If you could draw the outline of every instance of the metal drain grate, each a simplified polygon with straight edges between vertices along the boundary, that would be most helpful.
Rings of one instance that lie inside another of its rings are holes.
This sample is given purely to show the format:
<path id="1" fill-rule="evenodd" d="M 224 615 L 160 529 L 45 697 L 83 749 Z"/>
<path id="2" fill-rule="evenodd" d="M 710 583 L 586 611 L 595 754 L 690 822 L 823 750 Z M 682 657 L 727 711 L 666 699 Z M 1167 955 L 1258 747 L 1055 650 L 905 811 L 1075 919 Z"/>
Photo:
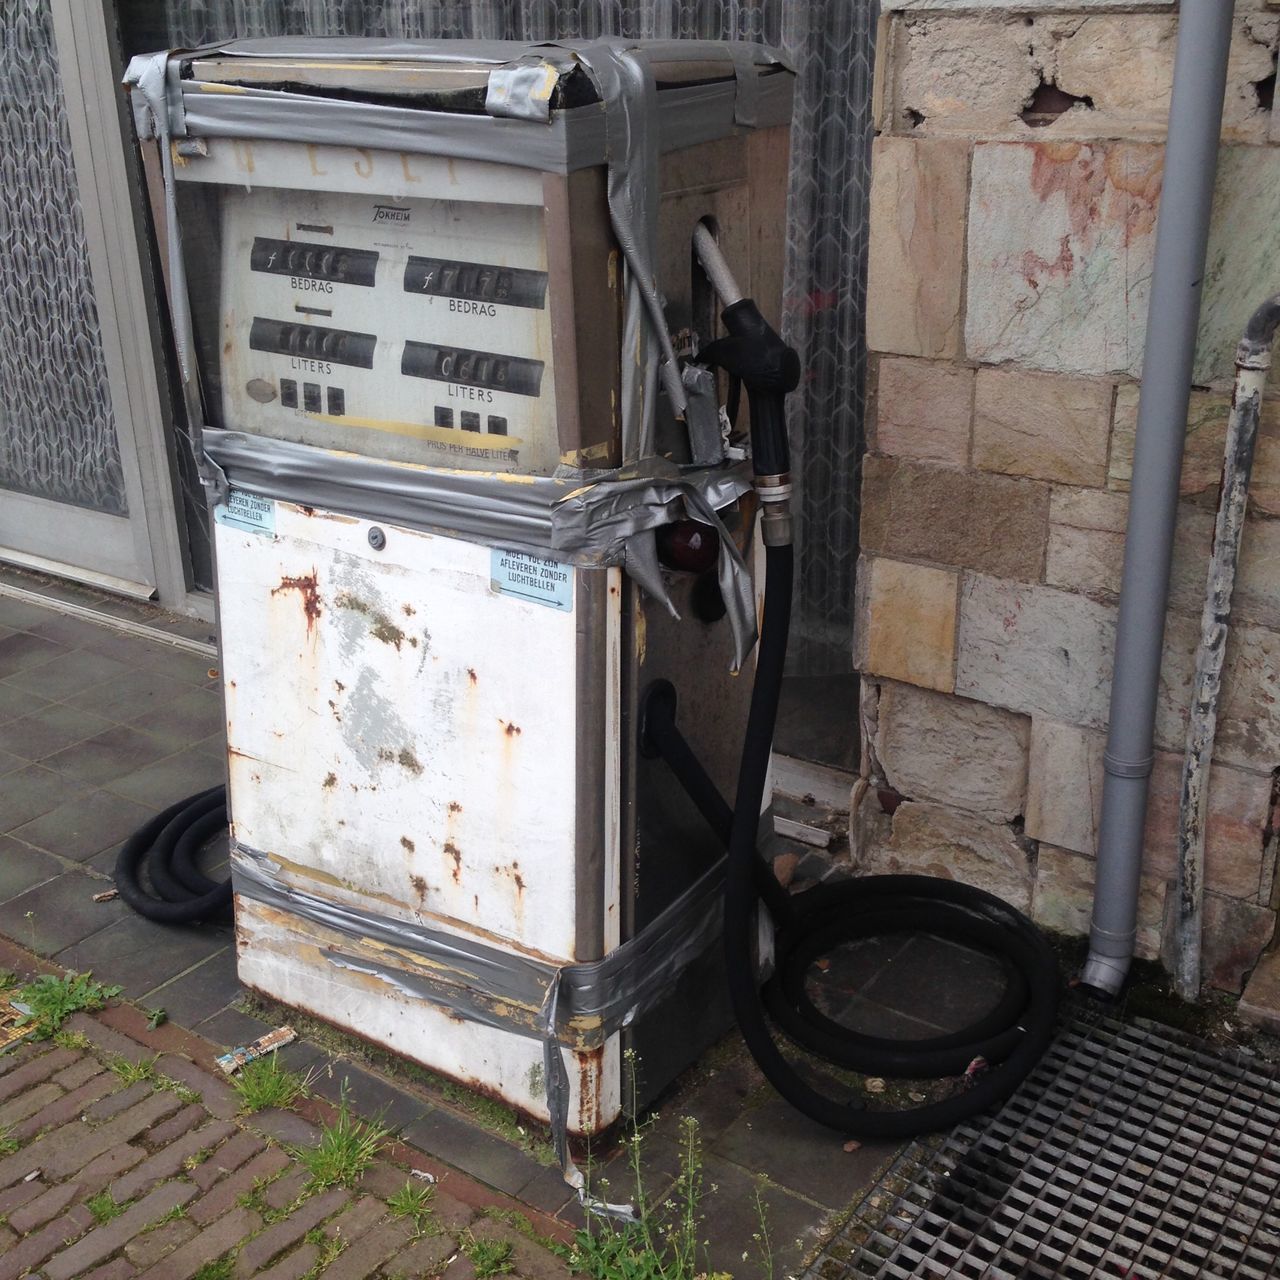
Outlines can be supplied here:
<path id="1" fill-rule="evenodd" d="M 1107 1021 L 1067 1023 L 1035 1072 L 996 1116 L 965 1124 L 944 1138 L 911 1144 L 810 1269 L 804 1280 L 874 1277 L 896 1280 L 941 1276 L 1002 1278 L 1235 1277 L 1263 1280 L 1280 1275 L 1280 1080 L 1253 1062 L 1215 1055 L 1171 1038 L 1165 1028 Z"/>

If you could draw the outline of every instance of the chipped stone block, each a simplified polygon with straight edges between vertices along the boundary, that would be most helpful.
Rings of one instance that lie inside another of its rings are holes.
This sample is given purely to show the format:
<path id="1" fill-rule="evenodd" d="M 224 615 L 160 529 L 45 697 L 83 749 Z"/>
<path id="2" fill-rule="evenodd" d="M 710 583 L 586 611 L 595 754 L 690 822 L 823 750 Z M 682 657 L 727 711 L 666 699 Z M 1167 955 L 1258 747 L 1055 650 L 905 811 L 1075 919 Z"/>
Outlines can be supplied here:
<path id="1" fill-rule="evenodd" d="M 977 373 L 974 405 L 973 464 L 988 471 L 1072 484 L 1100 486 L 1105 483 L 1113 385 L 1108 381 L 1023 372 L 1018 370 L 982 368 Z"/>
<path id="2" fill-rule="evenodd" d="M 954 685 L 954 657 L 956 626 L 956 602 L 959 578 L 956 572 L 879 557 L 863 560 L 858 577 L 859 606 L 856 612 L 856 665 L 862 671 L 949 693 Z"/>
<path id="3" fill-rule="evenodd" d="M 1120 592 L 1128 501 L 1126 494 L 1097 490 L 1055 489 L 1051 498 L 1045 583 L 1112 599 Z M 1280 628 L 1280 521 L 1250 519 L 1245 526 L 1233 599 L 1232 620 Z M 1209 561 L 1213 545 L 1215 514 L 1184 502 L 1178 512 L 1169 596 L 1171 609 L 1198 616 L 1204 605 Z"/>
<path id="4" fill-rule="evenodd" d="M 1252 312 L 1276 289 L 1274 243 L 1276 226 L 1280 223 L 1280 148 L 1227 147 L 1222 149 L 1219 157 L 1202 295 L 1193 379 L 1196 384 L 1227 383 L 1233 377 L 1235 347 Z"/>
<path id="5" fill-rule="evenodd" d="M 969 148 L 964 140 L 911 140 L 881 136 L 873 145 L 872 180 L 869 207 L 870 242 L 867 294 L 867 344 L 872 351 L 936 358 L 951 358 L 959 353 Z"/>
<path id="6" fill-rule="evenodd" d="M 1049 489 L 1041 483 L 915 463 L 906 460 L 869 455 L 864 459 L 861 514 L 861 545 L 866 551 L 971 568 L 1022 581 L 1039 581 L 1043 568 L 1049 505 Z"/>
<path id="7" fill-rule="evenodd" d="M 872 437 L 877 453 L 964 468 L 968 463 L 970 443 L 970 424 L 974 371 L 965 367 L 946 363 L 884 356 L 879 360 Z"/>
<path id="8" fill-rule="evenodd" d="M 1025 913 L 1030 907 L 1033 876 L 1031 856 L 1010 827 L 937 805 L 906 801 L 895 808 L 889 841 L 863 849 L 859 859 L 859 869 L 871 873 L 928 875 L 970 884 L 995 894 Z"/>
<path id="9" fill-rule="evenodd" d="M 979 703 L 894 683 L 885 683 L 881 692 L 876 750 L 890 786 L 905 796 L 952 806 L 997 821 L 1009 821 L 1023 813 L 1030 719 Z"/>
<path id="10" fill-rule="evenodd" d="M 886 70 L 890 91 L 881 125 L 904 131 L 1051 139 L 1163 137 L 1166 131 L 1176 46 L 1176 16 L 1168 13 L 1135 13 L 1133 4 L 1066 4 L 929 3 L 892 5 L 900 13 L 893 25 Z M 1230 50 L 1222 132 L 1227 140 L 1257 143 L 1267 139 L 1270 113 L 1261 98 L 1274 67 L 1276 17 L 1242 11 L 1237 17 Z M 1056 91 L 1053 102 L 1043 101 L 1045 90 Z M 1114 16 L 1098 9 L 1125 9 Z"/>
<path id="11" fill-rule="evenodd" d="M 874 787 L 864 792 L 859 804 L 851 810 L 851 820 L 849 842 L 852 863 L 855 868 L 869 867 L 876 857 L 874 851 L 887 845 L 891 833 L 892 815 L 887 812 Z"/>
<path id="12" fill-rule="evenodd" d="M 961 584 L 955 693 L 998 706 L 1067 723 L 1103 729 L 1108 718 L 1116 607 L 1055 588 L 1023 584 L 967 573 Z M 1199 619 L 1171 612 L 1166 619 L 1164 649 L 1157 700 L 1156 743 L 1163 748 L 1182 750 L 1199 634 Z M 1218 759 L 1254 766 L 1259 751 L 1274 744 L 1280 760 L 1280 716 L 1263 707 L 1264 723 L 1246 745 L 1239 740 L 1245 727 L 1234 723 L 1225 741 L 1220 720 Z M 1231 639 L 1243 655 L 1244 671 L 1239 680 L 1241 710 L 1248 692 L 1264 689 L 1269 638 L 1280 640 L 1273 632 L 1239 627 Z M 1232 648 L 1228 645 L 1226 689 L 1233 688 Z"/>
<path id="13" fill-rule="evenodd" d="M 1089 933 L 1092 911 L 1096 866 L 1093 858 L 1041 842 L 1038 851 L 1030 917 L 1037 923 L 1050 930 L 1077 936 Z M 1160 955 L 1162 922 L 1168 883 L 1157 877 L 1143 876 L 1140 883 L 1135 954 L 1141 959 L 1155 959 Z"/>
<path id="14" fill-rule="evenodd" d="M 1103 761 L 1105 734 L 1038 718 L 1032 723 L 1027 790 L 1026 835 L 1074 852 L 1095 856 L 1104 780 Z M 1252 773 L 1219 763 L 1211 768 L 1206 832 L 1205 875 L 1208 887 L 1237 898 L 1256 899 L 1261 889 L 1264 832 L 1269 820 L 1271 776 Z M 1150 782 L 1144 839 L 1143 872 L 1163 880 L 1175 878 L 1177 870 L 1177 838 L 1181 789 L 1182 754 L 1157 751 Z"/>
<path id="15" fill-rule="evenodd" d="M 1084 143 L 981 143 L 974 150 L 968 241 L 968 305 L 964 340 L 969 357 L 993 364 L 1011 360 L 1041 370 L 1090 374 L 1137 371 L 1141 362 L 1163 154 L 1161 147 L 1130 143 L 1090 144 Z"/>
<path id="16" fill-rule="evenodd" d="M 1032 585 L 1027 586 L 978 574 L 966 574 L 961 585 L 956 693 L 1027 714 L 1043 715 L 1063 722 L 1098 726 L 1106 723 L 1114 631 L 1114 609 L 1075 594 Z"/>
<path id="17" fill-rule="evenodd" d="M 1203 920 L 1201 950 L 1201 979 L 1208 986 L 1235 994 L 1242 992 L 1246 976 L 1253 970 L 1274 933 L 1276 913 L 1269 908 L 1213 893 L 1205 893 L 1203 901 Z M 1169 893 L 1166 905 L 1161 958 L 1166 968 L 1173 971 L 1176 955 L 1176 893 Z"/>
<path id="18" fill-rule="evenodd" d="M 1187 431 L 1179 491 L 1185 498 L 1204 494 L 1215 500 L 1221 475 L 1230 402 L 1230 396 L 1193 390 L 1190 397 Z M 1250 507 L 1253 512 L 1280 516 L 1280 401 L 1274 393 L 1268 399 L 1264 394 L 1258 440 L 1250 484 Z M 1112 489 L 1129 490 L 1131 480 L 1139 394 L 1138 385 L 1124 385 L 1117 391 L 1108 482 Z"/>
<path id="19" fill-rule="evenodd" d="M 1270 951 L 1262 956 L 1246 983 L 1238 1008 L 1239 1015 L 1247 1021 L 1275 1035 L 1280 1035 L 1280 951 Z"/>
<path id="20" fill-rule="evenodd" d="M 1048 584 L 1113 598 L 1120 592 L 1128 508 L 1128 495 L 1104 490 L 1059 488 L 1052 494 L 1045 580 Z M 1185 503 L 1179 509 L 1170 582 L 1170 608 L 1196 614 L 1203 608 L 1208 561 L 1213 536 L 1214 514 Z"/>
<path id="21" fill-rule="evenodd" d="M 1280 763 L 1280 634 L 1268 628 L 1238 625 L 1233 627 L 1228 640 L 1215 746 L 1215 758 L 1269 770 Z"/>

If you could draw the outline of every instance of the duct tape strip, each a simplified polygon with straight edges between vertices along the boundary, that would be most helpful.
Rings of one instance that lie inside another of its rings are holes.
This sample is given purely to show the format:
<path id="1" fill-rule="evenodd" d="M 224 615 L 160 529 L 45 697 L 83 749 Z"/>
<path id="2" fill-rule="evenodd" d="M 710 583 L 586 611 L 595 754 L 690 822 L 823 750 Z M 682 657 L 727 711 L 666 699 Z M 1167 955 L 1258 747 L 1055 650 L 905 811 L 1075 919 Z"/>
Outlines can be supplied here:
<path id="1" fill-rule="evenodd" d="M 605 162 L 610 217 L 625 260 L 624 357 L 621 370 L 623 458 L 631 464 L 652 453 L 655 377 L 660 375 L 673 413 L 682 418 L 686 401 L 655 274 L 658 186 L 657 157 L 663 145 L 683 146 L 732 133 L 735 128 L 788 122 L 793 78 L 781 56 L 763 46 L 694 41 L 640 45 L 617 39 L 527 45 L 511 42 L 428 43 L 278 38 L 135 56 L 126 72 L 139 137 L 160 141 L 168 234 L 169 286 L 180 372 L 193 404 L 192 330 L 177 217 L 171 142 L 176 137 L 267 138 L 467 157 L 561 173 Z M 457 62 L 461 57 L 491 65 L 490 94 L 501 117 L 440 111 L 182 78 L 184 65 L 198 53 L 251 57 Z M 734 76 L 721 82 L 656 91 L 650 61 L 728 61 Z M 549 67 L 557 77 L 573 62 L 580 64 L 602 97 L 599 105 L 550 114 Z M 528 85 L 515 93 L 530 65 L 540 65 L 546 103 Z"/>
<path id="2" fill-rule="evenodd" d="M 568 1149 L 569 1081 L 560 1048 L 589 1049 L 599 1047 L 670 993 L 687 967 L 717 944 L 721 931 L 725 859 L 719 860 L 642 931 L 598 961 L 557 966 L 465 936 L 334 901 L 298 883 L 299 877 L 270 855 L 232 841 L 230 860 L 234 893 L 358 943 L 373 941 L 406 953 L 452 978 L 437 982 L 393 964 L 384 949 L 376 959 L 347 952 L 338 944 L 321 945 L 334 967 L 376 977 L 410 998 L 422 1000 L 466 1019 L 542 1043 L 549 1115 L 557 1153 L 566 1177 L 590 1208 L 616 1210 L 623 1207 L 590 1204 L 581 1172 L 575 1168 Z"/>
<path id="3" fill-rule="evenodd" d="M 752 488 L 748 464 L 686 469 L 655 459 L 633 472 L 594 472 L 568 479 L 412 467 L 248 434 L 205 428 L 203 436 L 214 501 L 224 500 L 232 487 L 260 496 L 318 507 L 361 518 L 526 551 L 575 564 L 618 564 L 674 615 L 678 617 L 655 556 L 653 530 L 676 519 L 690 517 L 716 528 L 721 540 L 717 576 L 733 635 L 735 669 L 741 667 L 756 640 L 756 615 L 751 575 L 734 539 L 717 514 Z"/>

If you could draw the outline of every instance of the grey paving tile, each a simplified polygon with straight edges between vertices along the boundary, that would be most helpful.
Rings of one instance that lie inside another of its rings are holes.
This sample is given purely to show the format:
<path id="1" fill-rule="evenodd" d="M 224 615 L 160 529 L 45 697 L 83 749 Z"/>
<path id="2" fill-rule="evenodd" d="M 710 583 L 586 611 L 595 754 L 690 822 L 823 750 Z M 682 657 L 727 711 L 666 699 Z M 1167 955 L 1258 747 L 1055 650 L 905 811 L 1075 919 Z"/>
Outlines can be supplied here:
<path id="1" fill-rule="evenodd" d="M 401 1135 L 402 1140 L 448 1163 L 488 1185 L 513 1195 L 533 1178 L 541 1166 L 530 1156 L 482 1129 L 443 1109 L 435 1108 L 405 1128 Z"/>
<path id="2" fill-rule="evenodd" d="M 843 1150 L 844 1136 L 808 1119 L 776 1095 L 743 1112 L 711 1145 L 713 1151 L 745 1169 L 767 1173 L 771 1182 L 833 1210 L 846 1208 L 873 1180 L 880 1169 L 896 1154 L 899 1144 L 888 1142 L 867 1142 L 851 1153 Z"/>
<path id="3" fill-rule="evenodd" d="M 907 1040 L 933 1038 L 944 1030 L 937 1023 L 911 1017 L 899 1011 L 861 996 L 853 996 L 847 1004 L 832 1015 L 835 1021 L 855 1031 L 870 1035 Z"/>
<path id="4" fill-rule="evenodd" d="M 236 975 L 236 955 L 234 946 L 229 946 L 204 961 L 191 971 L 169 980 L 143 995 L 147 1007 L 164 1009 L 171 1021 L 190 1030 L 224 1009 L 244 992 Z"/>
<path id="5" fill-rule="evenodd" d="M 107 791 L 93 790 L 77 796 L 13 831 L 17 838 L 41 849 L 82 862 L 108 848 L 117 848 L 122 840 L 152 817 L 153 810 Z"/>
<path id="6" fill-rule="evenodd" d="M 41 954 L 51 956 L 105 928 L 129 914 L 129 908 L 118 900 L 96 904 L 92 897 L 110 886 L 104 879 L 81 872 L 69 871 L 0 905 L 0 933 Z"/>
<path id="7" fill-rule="evenodd" d="M 43 763 L 45 767 L 82 782 L 93 785 L 109 784 L 171 754 L 174 749 L 166 742 L 131 726 L 113 725 L 106 730 L 86 740 L 47 757 Z"/>
<path id="8" fill-rule="evenodd" d="M 80 707 L 115 721 L 128 722 L 181 696 L 189 687 L 158 673 L 141 670 L 128 670 L 116 679 L 77 693 L 65 699 L 72 705 Z"/>
<path id="9" fill-rule="evenodd" d="M 164 925 L 155 923 L 126 910 L 124 917 L 59 951 L 56 958 L 65 967 L 81 971 L 90 970 L 102 981 L 121 985 L 129 998 L 138 998 L 167 978 L 173 977 L 228 946 L 233 939 L 230 927 Z"/>
<path id="10" fill-rule="evenodd" d="M 377 1121 L 393 1131 L 398 1131 L 422 1119 L 432 1108 L 432 1104 L 414 1093 L 400 1089 L 394 1084 L 353 1063 L 335 1063 L 331 1074 L 318 1077 L 313 1087 L 316 1093 L 334 1103 L 340 1102 L 344 1088 L 354 1110 L 360 1115 Z"/>
<path id="11" fill-rule="evenodd" d="M 225 732 L 219 731 L 198 743 L 192 749 L 217 761 L 221 765 L 225 765 L 227 753 L 227 742 Z"/>
<path id="12" fill-rule="evenodd" d="M 14 753 L 30 761 L 37 761 L 93 736 L 108 728 L 112 722 L 82 709 L 55 702 L 48 702 L 19 718 L 0 720 L 0 749 Z"/>
<path id="13" fill-rule="evenodd" d="M 800 1261 L 823 1239 L 823 1212 L 813 1204 L 777 1186 L 765 1185 L 760 1188 L 773 1259 L 772 1266 L 765 1265 L 754 1237 L 761 1229 L 755 1203 L 756 1175 L 712 1153 L 706 1157 L 703 1168 L 705 1195 L 701 1205 L 707 1228 L 705 1237 L 709 1242 L 706 1272 L 730 1272 L 736 1280 L 766 1280 L 771 1276 L 798 1276 Z"/>
<path id="14" fill-rule="evenodd" d="M 45 662 L 25 668 L 6 677 L 8 683 L 25 691 L 55 701 L 61 701 L 74 694 L 89 688 L 115 679 L 129 670 L 125 665 L 110 657 L 83 650 L 68 650 Z"/>
<path id="15" fill-rule="evenodd" d="M 0 641 L 0 678 L 6 678 L 30 667 L 38 666 L 68 652 L 68 648 L 54 641 L 25 632 L 16 632 Z"/>
<path id="16" fill-rule="evenodd" d="M 0 902 L 8 900 L 63 873 L 63 865 L 44 851 L 37 850 L 5 836 L 0 836 Z"/>
<path id="17" fill-rule="evenodd" d="M 221 695 L 197 686 L 184 695 L 133 720 L 132 725 L 168 743 L 174 751 L 195 745 L 224 730 Z"/>
<path id="18" fill-rule="evenodd" d="M 5 751 L 0 751 L 0 775 L 10 772 L 15 769 L 22 767 L 31 762 L 23 758 L 9 753 Z"/>
<path id="19" fill-rule="evenodd" d="M 0 595 L 0 624 L 17 631 L 21 631 L 41 624 L 55 615 L 53 611 L 9 596 Z"/>
<path id="20" fill-rule="evenodd" d="M 918 934 L 900 954 L 863 988 L 862 995 L 911 1017 L 925 1021 L 949 1031 L 959 1030 L 987 1011 L 996 1003 L 1004 988 L 1003 970 L 996 958 L 932 937 Z"/>
<path id="21" fill-rule="evenodd" d="M 49 704 L 47 700 L 7 684 L 4 680 L 0 680 L 0 722 L 21 718 L 38 711 Z"/>
<path id="22" fill-rule="evenodd" d="M 27 765 L 0 776 L 0 832 L 12 830 L 55 808 L 60 804 L 83 793 L 85 789 L 79 782 L 36 764 Z"/>
<path id="23" fill-rule="evenodd" d="M 120 841 L 108 848 L 83 860 L 82 865 L 87 869 L 113 879 L 116 861 L 123 841 Z"/>
<path id="24" fill-rule="evenodd" d="M 24 629 L 33 634 L 56 641 L 73 649 L 93 647 L 93 642 L 109 629 L 102 624 L 66 614 L 50 610 L 44 619 Z"/>
<path id="25" fill-rule="evenodd" d="M 189 685 L 200 686 L 207 682 L 209 667 L 217 665 L 215 660 L 161 643 L 153 642 L 137 636 L 104 629 L 102 635 L 96 638 L 87 646 L 138 669 L 157 673 Z"/>
<path id="26" fill-rule="evenodd" d="M 173 755 L 110 783 L 110 789 L 139 803 L 164 808 L 180 799 L 224 782 L 225 770 L 221 762 L 195 750 L 188 750 Z"/>

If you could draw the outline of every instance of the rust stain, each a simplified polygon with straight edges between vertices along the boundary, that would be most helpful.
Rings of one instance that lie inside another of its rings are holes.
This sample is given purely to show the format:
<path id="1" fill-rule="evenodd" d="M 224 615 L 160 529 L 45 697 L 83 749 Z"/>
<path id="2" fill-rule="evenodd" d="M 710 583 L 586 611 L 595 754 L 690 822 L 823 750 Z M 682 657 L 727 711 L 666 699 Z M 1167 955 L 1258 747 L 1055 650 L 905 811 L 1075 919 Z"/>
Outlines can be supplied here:
<path id="1" fill-rule="evenodd" d="M 312 631 L 313 625 L 322 612 L 318 587 L 318 572 L 314 567 L 309 575 L 301 576 L 287 576 L 282 578 L 279 586 L 271 591 L 272 596 L 288 591 L 298 590 L 302 599 L 308 634 Z"/>
<path id="2" fill-rule="evenodd" d="M 407 617 L 411 617 L 415 615 L 416 611 L 410 604 L 406 603 L 401 606 L 403 612 Z"/>
<path id="3" fill-rule="evenodd" d="M 400 836 L 400 843 L 403 848 L 410 853 L 415 852 L 416 848 L 415 842 L 407 836 Z"/>
<path id="4" fill-rule="evenodd" d="M 443 847 L 444 851 L 452 860 L 454 865 L 451 874 L 455 883 L 460 884 L 462 857 L 461 851 L 452 840 L 446 840 Z"/>
<path id="5" fill-rule="evenodd" d="M 478 680 L 477 674 L 474 668 L 469 667 L 467 670 L 468 677 L 472 685 L 477 684 Z"/>
<path id="6" fill-rule="evenodd" d="M 327 789 L 331 789 L 335 787 L 338 780 L 336 774 L 333 772 L 329 772 L 326 776 L 322 785 Z"/>
<path id="7" fill-rule="evenodd" d="M 335 679 L 334 684 L 337 691 L 341 692 L 345 691 L 345 685 L 340 681 Z"/>
<path id="8" fill-rule="evenodd" d="M 513 722 L 506 722 L 504 731 L 507 737 L 513 737 L 522 734 L 522 729 Z"/>
<path id="9" fill-rule="evenodd" d="M 310 517 L 314 516 L 314 507 L 303 504 L 299 508 L 305 516 Z"/>
<path id="10" fill-rule="evenodd" d="M 522 895 L 527 884 L 520 874 L 518 861 L 513 860 L 512 867 L 512 876 L 518 895 Z"/>
<path id="11" fill-rule="evenodd" d="M 342 718 L 341 713 L 338 711 L 336 702 L 332 699 L 327 701 L 334 718 L 341 723 Z"/>
<path id="12" fill-rule="evenodd" d="M 408 747 L 400 749 L 397 758 L 399 764 L 416 775 L 421 775 L 423 772 L 423 767 L 414 754 Z"/>
<path id="13" fill-rule="evenodd" d="M 410 878 L 411 883 L 418 895 L 420 899 L 425 899 L 428 888 L 427 883 L 423 877 L 419 875 L 415 875 Z"/>
<path id="14" fill-rule="evenodd" d="M 1032 143 L 1031 188 L 1042 202 L 1057 194 L 1064 200 L 1072 236 L 1089 235 L 1091 243 L 1103 223 L 1122 226 L 1126 247 L 1136 238 L 1150 234 L 1155 225 L 1156 207 L 1163 177 L 1163 158 L 1161 149 L 1152 145 L 1124 144 L 1100 148 L 1072 142 Z M 1075 259 L 1067 264 L 1068 274 Z"/>
<path id="15" fill-rule="evenodd" d="M 455 801 L 451 801 L 448 805 L 448 811 L 450 815 L 462 812 L 462 808 L 461 804 Z"/>

